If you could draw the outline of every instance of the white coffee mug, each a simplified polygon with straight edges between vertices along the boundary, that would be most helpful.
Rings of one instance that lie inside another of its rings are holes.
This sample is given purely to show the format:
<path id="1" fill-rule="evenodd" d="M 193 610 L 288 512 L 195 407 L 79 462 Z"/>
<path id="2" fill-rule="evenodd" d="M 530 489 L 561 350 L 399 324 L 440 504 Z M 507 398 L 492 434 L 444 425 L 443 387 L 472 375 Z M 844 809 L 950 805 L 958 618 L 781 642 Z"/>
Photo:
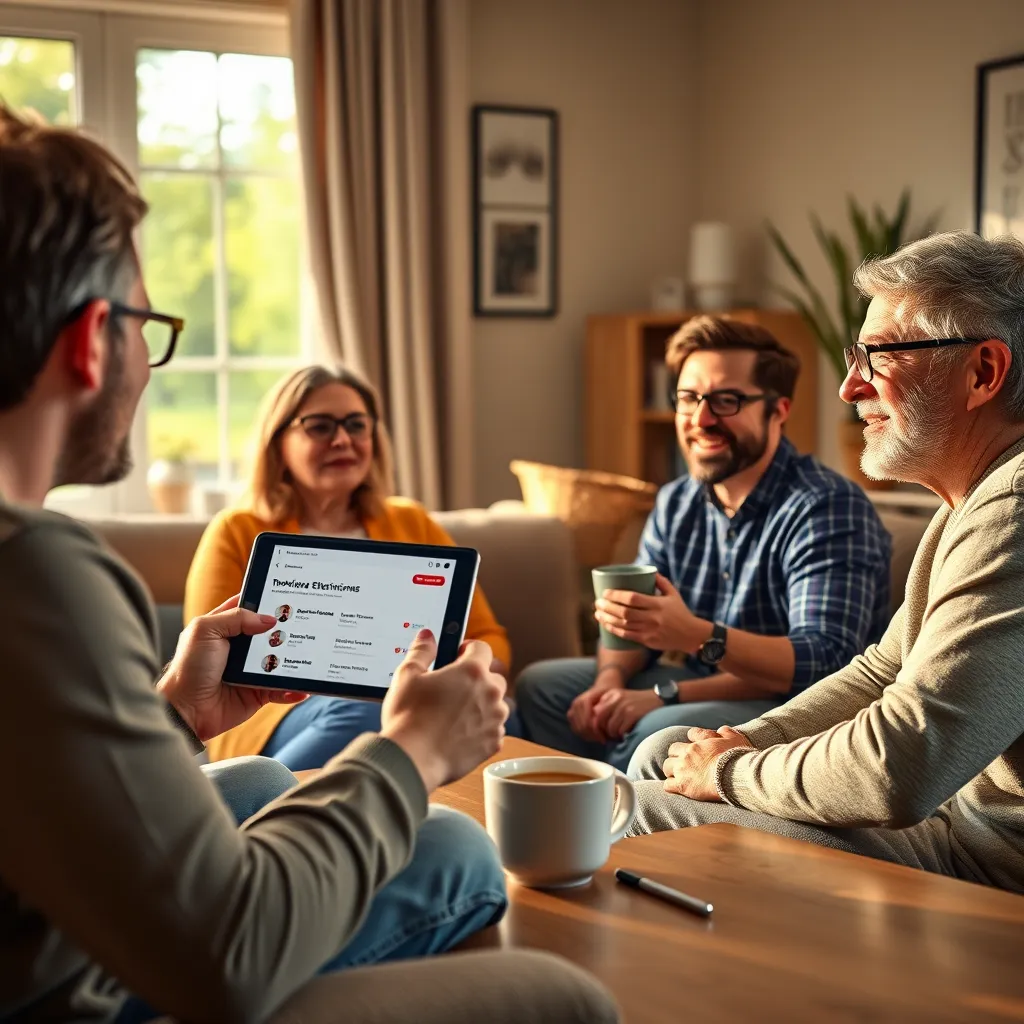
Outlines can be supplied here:
<path id="1" fill-rule="evenodd" d="M 611 844 L 621 839 L 634 819 L 637 798 L 632 784 L 623 774 L 605 763 L 578 757 L 541 756 L 509 759 L 489 765 L 483 772 L 486 828 L 498 849 L 503 866 L 519 883 L 536 888 L 558 888 L 585 884 L 608 859 Z M 532 781 L 524 776 L 539 774 L 578 775 L 578 781 Z"/>

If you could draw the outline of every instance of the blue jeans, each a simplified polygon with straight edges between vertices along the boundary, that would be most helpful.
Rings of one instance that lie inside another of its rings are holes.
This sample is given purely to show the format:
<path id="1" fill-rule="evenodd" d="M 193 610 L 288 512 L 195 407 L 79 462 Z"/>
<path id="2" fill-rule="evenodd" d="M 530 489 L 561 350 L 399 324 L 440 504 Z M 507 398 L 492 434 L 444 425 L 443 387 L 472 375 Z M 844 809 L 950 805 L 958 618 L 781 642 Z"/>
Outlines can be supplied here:
<path id="1" fill-rule="evenodd" d="M 264 756 L 276 759 L 293 771 L 320 768 L 364 732 L 379 732 L 381 728 L 381 703 L 323 696 L 311 696 L 290 710 L 282 720 L 260 752 Z"/>
<path id="2" fill-rule="evenodd" d="M 447 951 L 481 929 L 500 920 L 507 906 L 504 876 L 496 849 L 483 828 L 465 814 L 433 804 L 418 832 L 412 859 L 405 869 L 383 886 L 373 899 L 366 919 L 347 945 L 321 968 L 321 974 L 352 966 L 431 955 Z M 239 824 L 297 783 L 292 773 L 277 761 L 263 757 L 241 757 L 203 766 Z M 133 996 L 119 1014 L 116 1024 L 136 1024 L 159 1016 Z"/>
<path id="3" fill-rule="evenodd" d="M 567 718 L 568 710 L 574 699 L 593 684 L 596 674 L 596 660 L 592 658 L 570 658 L 538 662 L 526 669 L 519 677 L 515 688 L 519 724 L 523 738 L 573 754 L 605 761 L 625 772 L 635 750 L 644 739 L 664 728 L 675 726 L 690 726 L 717 729 L 724 725 L 738 725 L 758 717 L 779 704 L 781 700 L 722 701 L 681 703 L 659 708 L 643 716 L 621 740 L 605 743 L 584 740 L 573 732 Z M 627 684 L 629 689 L 651 689 L 657 681 L 680 680 L 693 677 L 685 668 L 655 665 L 631 678 Z"/>

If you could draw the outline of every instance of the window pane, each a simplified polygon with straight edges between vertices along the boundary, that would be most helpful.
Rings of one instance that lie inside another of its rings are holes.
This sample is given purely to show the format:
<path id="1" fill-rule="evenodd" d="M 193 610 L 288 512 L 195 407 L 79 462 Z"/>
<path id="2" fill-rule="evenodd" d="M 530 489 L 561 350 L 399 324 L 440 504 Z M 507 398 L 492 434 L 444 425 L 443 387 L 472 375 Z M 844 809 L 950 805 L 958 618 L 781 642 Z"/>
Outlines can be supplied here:
<path id="1" fill-rule="evenodd" d="M 152 375 L 147 391 L 147 430 L 150 461 L 161 458 L 185 457 L 195 465 L 197 479 L 205 481 L 217 480 L 219 450 L 217 420 L 216 383 L 214 373 L 182 372 L 166 372 L 157 369 Z"/>
<path id="2" fill-rule="evenodd" d="M 187 169 L 217 166 L 217 60 L 213 53 L 195 51 L 143 49 L 137 55 L 138 135 L 140 165 L 167 166 Z"/>
<path id="3" fill-rule="evenodd" d="M 13 109 L 32 108 L 53 124 L 70 125 L 77 123 L 76 98 L 75 51 L 74 44 L 69 41 L 0 36 L 0 97 Z"/>
<path id="4" fill-rule="evenodd" d="M 272 370 L 230 372 L 229 377 L 229 438 L 232 479 L 244 478 L 249 471 L 251 455 L 251 441 L 258 428 L 257 417 L 264 396 L 285 373 L 281 371 Z"/>
<path id="5" fill-rule="evenodd" d="M 142 173 L 141 178 L 142 190 L 151 208 L 142 225 L 142 243 L 146 283 L 152 307 L 157 311 L 185 318 L 186 324 L 178 344 L 177 355 L 213 355 L 215 342 L 214 286 L 214 235 L 212 201 L 214 179 L 202 175 Z"/>
<path id="6" fill-rule="evenodd" d="M 298 355 L 300 351 L 299 297 L 299 206 L 297 181 L 247 177 L 227 180 L 225 194 L 226 252 L 229 288 L 229 347 L 232 354 L 263 355 Z"/>
<path id="7" fill-rule="evenodd" d="M 225 166 L 260 170 L 293 171 L 297 164 L 297 141 L 292 63 L 288 58 L 225 53 L 219 58 L 221 142 Z"/>

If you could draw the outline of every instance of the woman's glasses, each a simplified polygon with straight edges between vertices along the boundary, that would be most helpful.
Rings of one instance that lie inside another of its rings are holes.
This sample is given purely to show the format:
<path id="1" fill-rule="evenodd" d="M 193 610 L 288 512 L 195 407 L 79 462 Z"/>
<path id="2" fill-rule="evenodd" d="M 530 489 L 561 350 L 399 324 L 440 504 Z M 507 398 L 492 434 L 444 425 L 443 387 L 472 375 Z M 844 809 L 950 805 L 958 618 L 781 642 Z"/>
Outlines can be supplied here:
<path id="1" fill-rule="evenodd" d="M 340 427 L 352 441 L 364 439 L 371 434 L 375 425 L 375 419 L 366 413 L 353 413 L 341 418 L 328 414 L 309 414 L 292 420 L 292 425 L 300 427 L 310 439 L 320 442 L 332 442 L 336 436 Z"/>

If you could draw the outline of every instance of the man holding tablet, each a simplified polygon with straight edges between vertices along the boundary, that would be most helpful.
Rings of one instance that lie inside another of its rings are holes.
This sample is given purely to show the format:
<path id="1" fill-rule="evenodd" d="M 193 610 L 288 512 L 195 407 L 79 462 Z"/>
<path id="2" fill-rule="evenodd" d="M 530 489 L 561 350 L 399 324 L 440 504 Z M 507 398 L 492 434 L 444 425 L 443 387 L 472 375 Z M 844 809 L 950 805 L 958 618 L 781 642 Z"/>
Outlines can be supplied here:
<path id="1" fill-rule="evenodd" d="M 301 693 L 275 688 L 287 675 L 289 646 L 302 625 L 298 599 L 277 598 L 259 614 L 230 600 L 190 624 L 156 687 L 155 613 L 141 582 L 79 523 L 41 510 L 48 490 L 60 484 L 103 484 L 122 478 L 131 464 L 126 439 L 151 368 L 169 361 L 182 321 L 150 310 L 132 238 L 146 208 L 127 172 L 104 148 L 74 132 L 26 122 L 0 105 L 0 593 L 0 613 L 15 642 L 7 652 L 5 706 L 0 721 L 0 788 L 5 815 L 0 856 L 0 1019 L 131 1024 L 165 1015 L 187 1021 L 263 1022 L 283 1007 L 288 1020 L 445 1021 L 615 1021 L 615 1007 L 597 984 L 567 963 L 525 952 L 484 952 L 362 969 L 354 967 L 444 950 L 502 915 L 505 886 L 493 846 L 479 825 L 453 811 L 428 811 L 428 794 L 496 752 L 505 728 L 504 679 L 490 670 L 491 650 L 471 641 L 451 664 L 432 672 L 438 649 L 430 632 L 417 631 L 387 693 L 380 734 L 363 735 L 302 786 L 277 762 L 254 757 L 214 768 L 221 794 L 192 758 L 205 739 L 242 722 L 267 701 L 300 701 Z M 256 656 L 281 661 L 262 689 L 223 685 L 230 636 L 263 636 L 286 620 L 288 641 Z"/>

